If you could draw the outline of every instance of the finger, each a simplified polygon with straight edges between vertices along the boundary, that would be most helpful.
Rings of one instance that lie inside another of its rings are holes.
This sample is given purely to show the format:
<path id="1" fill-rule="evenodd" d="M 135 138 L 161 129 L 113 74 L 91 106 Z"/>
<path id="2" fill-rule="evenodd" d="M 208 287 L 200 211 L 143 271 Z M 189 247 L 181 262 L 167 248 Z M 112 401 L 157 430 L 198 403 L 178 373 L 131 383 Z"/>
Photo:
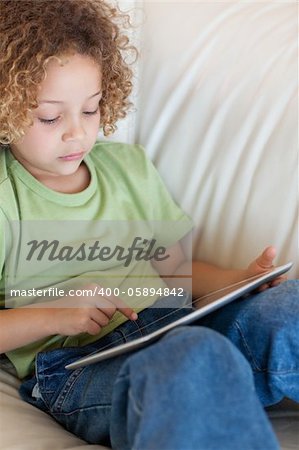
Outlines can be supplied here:
<path id="1" fill-rule="evenodd" d="M 274 280 L 270 283 L 270 287 L 275 287 L 282 283 L 282 280 Z"/>
<path id="2" fill-rule="evenodd" d="M 86 333 L 91 334 L 89 335 L 94 335 L 94 336 L 100 333 L 102 327 L 95 321 L 91 320 L 90 321 L 88 325 L 88 329 L 87 327 Z"/>
<path id="3" fill-rule="evenodd" d="M 137 320 L 138 317 L 135 311 L 130 307 L 120 298 L 113 295 L 111 295 L 110 297 L 109 295 L 109 300 L 115 305 L 118 311 L 119 311 L 129 319 L 132 320 Z"/>
<path id="4" fill-rule="evenodd" d="M 106 305 L 107 309 L 109 309 L 109 304 L 111 308 L 111 304 L 119 311 L 129 319 L 132 320 L 137 320 L 138 317 L 135 311 L 130 307 L 119 297 L 117 297 L 113 294 L 112 294 L 108 296 L 107 295 L 104 297 L 100 296 L 100 304 L 102 305 Z M 106 302 L 110 303 L 108 304 Z M 114 314 L 115 310 L 113 313 Z"/>
<path id="5" fill-rule="evenodd" d="M 91 335 L 96 335 L 100 333 L 103 327 L 109 323 L 109 321 L 107 317 L 106 318 L 106 322 L 105 319 L 94 316 L 92 316 L 89 321 L 88 324 L 88 326 L 86 332 Z"/>
<path id="6" fill-rule="evenodd" d="M 98 296 L 96 299 L 95 304 L 96 308 L 97 308 L 102 311 L 111 319 L 115 313 L 117 308 L 116 307 L 113 302 L 102 296 Z"/>
<path id="7" fill-rule="evenodd" d="M 137 320 L 138 317 L 135 311 L 131 308 L 122 300 L 118 297 L 111 293 L 111 295 L 103 295 L 97 294 L 96 307 L 100 309 L 107 308 L 107 314 L 111 306 L 111 304 L 129 319 L 132 320 Z M 96 292 L 100 292 L 102 287 L 100 284 L 92 284 L 90 288 L 92 289 L 97 288 Z M 112 307 L 110 314 L 114 315 L 115 311 Z M 105 288 L 103 288 L 103 289 L 105 293 Z M 111 303 L 107 303 L 107 301 L 110 302 Z"/>
<path id="8" fill-rule="evenodd" d="M 283 276 L 280 276 L 271 281 L 271 287 L 275 287 L 284 282 L 287 280 L 287 276 L 281 275 Z"/>
<path id="9" fill-rule="evenodd" d="M 92 311 L 91 318 L 92 320 L 102 327 L 103 327 L 109 324 L 111 318 L 106 314 L 106 311 L 103 311 L 99 309 L 95 309 Z"/>
<path id="10" fill-rule="evenodd" d="M 270 286 L 268 283 L 265 283 L 258 288 L 258 292 L 262 292 L 268 289 Z"/>
<path id="11" fill-rule="evenodd" d="M 276 255 L 276 251 L 275 247 L 271 246 L 269 247 L 267 247 L 263 252 L 256 260 L 256 264 L 259 266 L 263 269 L 268 269 L 272 267 L 273 267 L 273 261 Z"/>

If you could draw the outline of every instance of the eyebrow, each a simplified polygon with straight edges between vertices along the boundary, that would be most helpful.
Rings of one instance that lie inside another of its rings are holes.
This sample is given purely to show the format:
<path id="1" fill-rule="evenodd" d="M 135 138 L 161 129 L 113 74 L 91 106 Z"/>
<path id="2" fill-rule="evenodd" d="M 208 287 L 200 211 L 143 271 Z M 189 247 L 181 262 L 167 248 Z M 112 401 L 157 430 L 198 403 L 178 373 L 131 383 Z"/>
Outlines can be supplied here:
<path id="1" fill-rule="evenodd" d="M 60 104 L 64 103 L 63 101 L 49 100 L 43 100 L 39 101 L 39 104 L 43 103 Z M 102 91 L 99 91 L 89 97 L 86 99 L 90 99 L 102 93 Z"/>

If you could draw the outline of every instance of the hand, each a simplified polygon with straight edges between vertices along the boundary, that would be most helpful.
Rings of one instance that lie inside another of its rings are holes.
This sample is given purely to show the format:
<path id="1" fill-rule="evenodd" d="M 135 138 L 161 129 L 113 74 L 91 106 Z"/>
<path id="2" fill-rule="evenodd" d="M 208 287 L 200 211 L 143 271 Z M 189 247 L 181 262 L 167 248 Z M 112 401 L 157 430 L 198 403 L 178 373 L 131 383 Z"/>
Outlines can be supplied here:
<path id="1" fill-rule="evenodd" d="M 276 256 L 276 250 L 274 246 L 269 246 L 248 266 L 247 271 L 249 277 L 264 273 L 275 267 L 273 264 L 273 261 Z M 262 291 L 268 288 L 276 286 L 287 280 L 287 276 L 282 275 L 269 282 L 262 285 L 258 290 Z"/>
<path id="2" fill-rule="evenodd" d="M 126 317 L 131 320 L 137 320 L 137 315 L 133 309 L 128 306 L 119 298 L 113 295 L 105 296 L 97 294 L 97 295 L 88 296 L 64 297 L 44 304 L 44 308 L 51 308 L 51 318 L 54 334 L 58 334 L 68 336 L 76 335 L 82 333 L 87 333 L 93 335 L 98 334 L 104 326 L 108 325 L 111 319 L 117 310 L 121 312 Z M 96 288 L 100 289 L 100 286 L 93 283 L 84 287 L 80 290 L 93 290 Z"/>

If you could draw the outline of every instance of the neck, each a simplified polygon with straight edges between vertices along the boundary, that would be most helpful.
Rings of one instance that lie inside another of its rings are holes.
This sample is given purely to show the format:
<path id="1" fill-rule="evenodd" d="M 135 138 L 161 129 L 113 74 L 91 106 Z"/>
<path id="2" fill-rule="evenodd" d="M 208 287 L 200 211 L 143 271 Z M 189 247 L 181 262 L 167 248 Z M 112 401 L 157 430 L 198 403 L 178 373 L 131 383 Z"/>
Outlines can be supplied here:
<path id="1" fill-rule="evenodd" d="M 81 192 L 87 188 L 90 183 L 90 173 L 85 163 L 86 162 L 82 162 L 79 167 L 77 171 L 73 174 L 69 175 L 64 175 L 53 177 L 45 175 L 37 178 L 42 184 L 51 189 L 57 192 L 70 194 L 77 193 Z"/>

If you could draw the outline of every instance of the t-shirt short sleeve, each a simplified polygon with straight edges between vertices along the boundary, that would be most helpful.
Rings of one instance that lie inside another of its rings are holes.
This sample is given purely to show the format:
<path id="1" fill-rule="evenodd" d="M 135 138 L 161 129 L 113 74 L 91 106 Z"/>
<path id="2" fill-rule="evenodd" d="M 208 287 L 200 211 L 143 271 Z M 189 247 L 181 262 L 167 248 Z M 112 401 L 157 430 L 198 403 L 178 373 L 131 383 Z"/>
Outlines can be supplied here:
<path id="1" fill-rule="evenodd" d="M 94 148 L 91 156 L 99 173 L 102 185 L 109 186 L 109 192 L 107 191 L 102 201 L 107 203 L 108 196 L 111 207 L 106 205 L 109 210 L 109 215 L 117 220 L 144 221 L 145 227 L 150 227 L 158 245 L 169 247 L 185 236 L 193 227 L 193 223 L 191 219 L 174 200 L 165 185 L 160 175 L 141 145 L 133 145 L 110 142 L 98 142 Z"/>
<path id="2" fill-rule="evenodd" d="M 163 245 L 167 247 L 174 244 L 191 231 L 194 225 L 192 220 L 174 200 L 165 185 L 159 173 L 151 161 L 146 155 L 141 146 L 136 146 L 141 153 L 144 161 L 144 183 L 143 187 L 146 210 L 147 220 L 151 222 L 154 228 L 155 237 L 159 245 Z"/>
<path id="3" fill-rule="evenodd" d="M 5 265 L 6 249 L 6 234 L 7 228 L 6 223 L 7 221 L 3 212 L 0 207 L 0 309 L 3 309 L 5 306 L 5 291 L 4 270 Z"/>

